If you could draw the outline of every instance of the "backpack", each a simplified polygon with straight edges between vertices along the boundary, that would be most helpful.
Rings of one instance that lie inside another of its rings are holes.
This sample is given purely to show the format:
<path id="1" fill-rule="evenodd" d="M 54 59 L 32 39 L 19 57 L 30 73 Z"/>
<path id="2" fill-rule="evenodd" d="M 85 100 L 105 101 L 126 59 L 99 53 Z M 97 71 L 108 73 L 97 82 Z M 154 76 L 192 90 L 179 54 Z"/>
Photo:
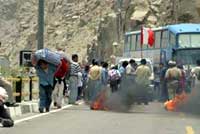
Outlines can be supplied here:
<path id="1" fill-rule="evenodd" d="M 66 59 L 61 59 L 61 64 L 58 66 L 56 71 L 54 75 L 55 77 L 60 78 L 64 77 L 71 72 L 69 72 L 70 68 L 70 62 L 65 60 Z"/>
<path id="2" fill-rule="evenodd" d="M 113 69 L 108 72 L 108 73 L 111 81 L 115 81 L 120 79 L 120 73 L 117 72 L 117 70 Z"/>

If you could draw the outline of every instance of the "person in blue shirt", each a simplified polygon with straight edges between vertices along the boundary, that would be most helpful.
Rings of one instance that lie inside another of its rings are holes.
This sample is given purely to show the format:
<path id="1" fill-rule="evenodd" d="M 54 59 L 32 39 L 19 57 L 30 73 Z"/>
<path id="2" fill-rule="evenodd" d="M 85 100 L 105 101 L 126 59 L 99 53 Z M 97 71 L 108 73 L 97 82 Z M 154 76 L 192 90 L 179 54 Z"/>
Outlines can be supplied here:
<path id="1" fill-rule="evenodd" d="M 119 69 L 120 74 L 123 75 L 126 73 L 126 68 L 128 65 L 129 64 L 128 61 L 124 61 L 122 64 L 122 65 Z"/>
<path id="2" fill-rule="evenodd" d="M 37 76 L 38 74 L 39 80 L 39 100 L 40 98 L 39 107 L 39 112 L 42 113 L 44 112 L 44 109 L 46 109 L 46 112 L 49 112 L 51 103 L 52 101 L 53 82 L 54 80 L 54 74 L 56 70 L 56 66 L 47 62 L 43 60 L 39 60 L 36 66 L 35 65 Z"/>
<path id="3" fill-rule="evenodd" d="M 101 77 L 101 82 L 104 88 L 105 87 L 108 85 L 108 63 L 104 62 L 102 66 Z"/>

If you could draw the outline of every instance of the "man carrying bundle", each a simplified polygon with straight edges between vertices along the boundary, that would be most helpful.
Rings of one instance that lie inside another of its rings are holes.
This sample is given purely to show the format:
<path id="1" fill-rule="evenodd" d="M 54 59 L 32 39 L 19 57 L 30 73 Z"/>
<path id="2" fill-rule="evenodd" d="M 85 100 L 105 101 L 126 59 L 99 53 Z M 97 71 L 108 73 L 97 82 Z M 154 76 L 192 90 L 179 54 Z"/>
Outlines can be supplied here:
<path id="1" fill-rule="evenodd" d="M 35 67 L 39 78 L 39 97 L 40 101 L 39 108 L 39 112 L 42 113 L 43 113 L 45 108 L 46 112 L 49 112 L 52 99 L 52 95 L 54 83 L 54 77 L 58 78 L 62 78 L 65 77 L 66 74 L 69 69 L 69 62 L 66 58 L 59 54 L 55 52 L 53 52 L 47 49 L 43 49 L 36 51 L 32 57 L 32 63 Z"/>

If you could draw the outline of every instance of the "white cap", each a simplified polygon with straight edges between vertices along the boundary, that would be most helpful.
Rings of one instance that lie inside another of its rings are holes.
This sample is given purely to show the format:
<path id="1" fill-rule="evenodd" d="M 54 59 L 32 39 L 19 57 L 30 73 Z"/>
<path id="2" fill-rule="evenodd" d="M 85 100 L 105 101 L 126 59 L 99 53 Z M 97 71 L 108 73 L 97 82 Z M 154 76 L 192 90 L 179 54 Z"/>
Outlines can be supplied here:
<path id="1" fill-rule="evenodd" d="M 171 60 L 167 63 L 170 65 L 176 65 L 176 62 Z"/>

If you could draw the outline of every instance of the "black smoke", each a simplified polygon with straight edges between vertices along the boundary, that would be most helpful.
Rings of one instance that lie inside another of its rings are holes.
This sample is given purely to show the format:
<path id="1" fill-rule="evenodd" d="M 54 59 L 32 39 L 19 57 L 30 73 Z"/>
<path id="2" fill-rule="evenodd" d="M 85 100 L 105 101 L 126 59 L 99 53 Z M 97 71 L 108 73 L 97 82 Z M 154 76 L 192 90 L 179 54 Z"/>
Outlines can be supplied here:
<path id="1" fill-rule="evenodd" d="M 121 81 L 119 90 L 116 92 L 111 94 L 107 99 L 105 103 L 105 105 L 108 109 L 108 110 L 112 111 L 121 112 L 129 112 L 132 107 L 133 107 L 135 103 L 142 103 L 147 104 L 151 99 L 152 101 L 152 90 L 149 86 L 148 84 L 144 84 L 147 83 L 145 81 L 141 82 L 135 82 L 134 76 L 127 76 Z"/>
<path id="2" fill-rule="evenodd" d="M 178 111 L 184 112 L 192 114 L 198 114 L 199 116 L 200 112 L 200 81 L 198 80 L 196 80 L 195 83 L 194 89 L 193 87 L 190 94 L 188 94 L 188 98 L 187 98 L 185 103 L 180 105 L 178 108 Z"/>

